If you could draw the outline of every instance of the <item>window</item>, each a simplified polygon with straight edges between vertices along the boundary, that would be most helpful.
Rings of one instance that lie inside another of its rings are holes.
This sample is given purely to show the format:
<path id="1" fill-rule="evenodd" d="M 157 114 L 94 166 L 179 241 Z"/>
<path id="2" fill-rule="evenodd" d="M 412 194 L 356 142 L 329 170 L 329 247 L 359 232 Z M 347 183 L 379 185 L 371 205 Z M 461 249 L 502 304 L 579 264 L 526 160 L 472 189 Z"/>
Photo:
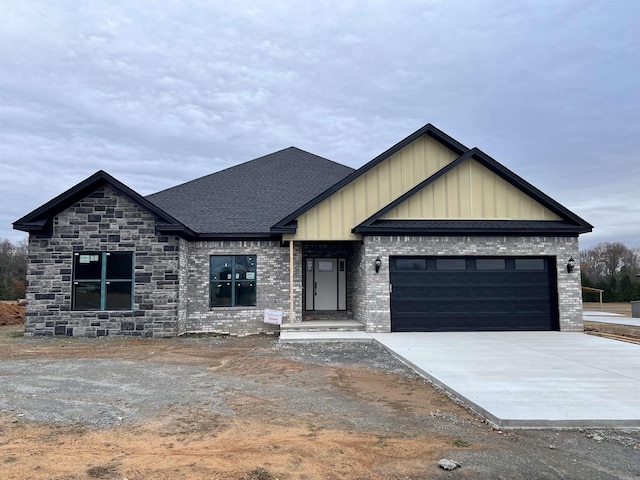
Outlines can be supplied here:
<path id="1" fill-rule="evenodd" d="M 73 310 L 133 310 L 134 265 L 132 252 L 79 252 L 74 255 Z"/>
<path id="2" fill-rule="evenodd" d="M 506 270 L 506 263 L 505 259 L 501 258 L 497 258 L 481 259 L 477 258 L 476 261 L 476 270 L 481 271 L 489 271 Z"/>
<path id="3" fill-rule="evenodd" d="M 545 269 L 545 263 L 544 259 L 538 258 L 523 258 L 515 260 L 515 270 L 521 270 L 544 271 Z"/>
<path id="4" fill-rule="evenodd" d="M 210 307 L 256 306 L 256 255 L 238 255 L 234 256 L 210 256 Z"/>
<path id="5" fill-rule="evenodd" d="M 451 271 L 458 270 L 466 270 L 466 259 L 462 258 L 437 258 L 436 261 L 436 269 L 439 270 Z"/>
<path id="6" fill-rule="evenodd" d="M 422 258 L 395 258 L 395 271 L 422 271 L 427 270 L 426 259 Z"/>

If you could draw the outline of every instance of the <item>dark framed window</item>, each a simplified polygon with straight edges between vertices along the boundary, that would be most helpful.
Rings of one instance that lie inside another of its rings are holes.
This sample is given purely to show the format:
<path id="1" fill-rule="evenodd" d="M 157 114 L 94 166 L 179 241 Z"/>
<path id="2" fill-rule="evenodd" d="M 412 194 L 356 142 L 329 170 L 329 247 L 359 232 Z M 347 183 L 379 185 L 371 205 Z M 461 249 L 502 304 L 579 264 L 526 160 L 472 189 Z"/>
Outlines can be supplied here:
<path id="1" fill-rule="evenodd" d="M 256 306 L 256 286 L 257 280 L 256 255 L 218 255 L 210 257 L 210 307 L 217 307 Z"/>
<path id="2" fill-rule="evenodd" d="M 545 271 L 545 260 L 541 258 L 516 258 L 515 261 L 515 270 Z"/>
<path id="3" fill-rule="evenodd" d="M 427 263 L 425 258 L 408 258 L 395 258 L 395 271 L 423 271 L 427 270 Z"/>
<path id="4" fill-rule="evenodd" d="M 459 271 L 466 270 L 466 258 L 436 258 L 436 270 L 455 271 Z"/>
<path id="5" fill-rule="evenodd" d="M 503 258 L 478 258 L 475 260 L 476 264 L 476 270 L 481 271 L 501 271 L 506 270 L 506 260 Z"/>
<path id="6" fill-rule="evenodd" d="M 73 310 L 133 310 L 133 302 L 134 270 L 134 252 L 75 252 L 74 257 L 73 282 Z"/>

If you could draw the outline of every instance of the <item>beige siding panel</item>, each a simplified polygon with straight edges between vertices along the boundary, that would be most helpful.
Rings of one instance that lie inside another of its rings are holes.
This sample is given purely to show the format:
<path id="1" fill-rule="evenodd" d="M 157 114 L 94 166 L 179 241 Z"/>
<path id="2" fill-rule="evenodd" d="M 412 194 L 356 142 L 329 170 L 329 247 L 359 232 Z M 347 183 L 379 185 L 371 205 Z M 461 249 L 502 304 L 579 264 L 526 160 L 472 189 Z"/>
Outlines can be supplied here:
<path id="1" fill-rule="evenodd" d="M 318 237 L 319 232 L 318 231 L 318 211 L 317 207 L 312 207 L 306 214 L 306 226 L 307 224 L 306 233 L 307 237 L 313 238 Z"/>
<path id="2" fill-rule="evenodd" d="M 349 184 L 342 189 L 340 193 L 342 194 L 342 220 L 341 224 L 342 228 L 341 232 L 336 232 L 336 238 L 345 238 L 345 234 L 350 239 L 353 235 L 351 230 L 355 224 L 355 216 L 354 206 L 355 204 L 353 184 Z"/>
<path id="3" fill-rule="evenodd" d="M 379 191 L 378 178 L 379 173 L 377 167 L 368 172 L 364 175 L 365 183 L 365 189 L 366 193 L 364 205 L 366 209 L 365 215 L 370 216 L 372 215 L 380 209 Z"/>
<path id="4" fill-rule="evenodd" d="M 506 196 L 507 186 L 507 182 L 503 179 L 499 177 L 496 178 L 494 189 L 494 206 L 495 216 L 498 218 L 507 218 L 507 201 Z"/>
<path id="5" fill-rule="evenodd" d="M 379 190 L 378 194 L 380 203 L 382 205 L 386 205 L 390 203 L 393 199 L 391 191 L 390 176 L 390 165 L 388 162 L 384 162 L 375 168 L 378 178 L 378 186 Z"/>
<path id="6" fill-rule="evenodd" d="M 410 218 L 409 207 L 409 203 L 408 201 L 403 203 L 397 207 L 398 211 L 398 215 L 402 218 Z"/>
<path id="7" fill-rule="evenodd" d="M 446 211 L 446 184 L 445 179 L 446 178 L 442 177 L 433 184 L 434 192 L 433 191 L 434 204 L 434 210 L 435 218 L 447 218 Z"/>
<path id="8" fill-rule="evenodd" d="M 331 216 L 330 201 L 326 202 L 323 202 L 318 205 L 318 234 L 320 238 L 331 238 Z"/>
<path id="9" fill-rule="evenodd" d="M 396 199 L 457 158 L 457 154 L 439 143 L 427 135 L 419 138 L 329 197 L 307 212 L 298 217 L 298 232 L 294 235 L 286 235 L 286 239 L 299 240 L 352 240 L 362 236 L 352 234 L 351 229 L 391 202 Z M 396 215 L 420 217 L 436 211 L 441 215 L 446 215 L 447 198 L 453 195 L 457 206 L 459 202 L 455 192 L 459 189 L 457 175 L 448 181 L 453 183 L 442 186 L 444 197 L 439 192 L 427 192 L 396 209 Z M 438 204 L 435 209 L 434 198 Z"/>
<path id="10" fill-rule="evenodd" d="M 331 238 L 339 239 L 343 230 L 343 226 L 342 209 L 343 209 L 342 192 L 337 192 L 340 194 L 333 196 L 329 197 L 330 202 L 331 226 Z"/>
<path id="11" fill-rule="evenodd" d="M 509 183 L 474 160 L 469 160 L 423 189 L 382 217 L 386 219 L 502 219 L 525 220 L 560 220 L 561 218 Z M 413 208 L 419 202 L 421 209 Z"/>
<path id="12" fill-rule="evenodd" d="M 405 192 L 409 189 L 418 184 L 420 182 L 416 182 L 414 172 L 414 159 L 413 144 L 406 146 L 401 152 L 402 162 L 402 188 Z"/>
<path id="13" fill-rule="evenodd" d="M 446 174 L 444 178 L 445 182 L 446 196 L 446 218 L 460 218 L 460 195 L 458 183 L 458 174 L 457 169 Z"/>
<path id="14" fill-rule="evenodd" d="M 388 160 L 389 164 L 390 172 L 389 179 L 390 177 L 390 190 L 392 199 L 398 198 L 404 192 L 402 186 L 402 164 L 401 155 L 397 153 Z"/>
<path id="15" fill-rule="evenodd" d="M 474 161 L 470 161 L 471 193 L 470 191 L 471 199 L 471 218 L 483 218 L 482 200 L 483 196 L 482 170 L 481 165 Z"/>
<path id="16" fill-rule="evenodd" d="M 413 166 L 414 171 L 414 175 L 416 179 L 427 179 L 427 170 L 425 156 L 425 144 L 424 137 L 422 137 L 416 141 L 413 146 L 414 165 Z"/>
<path id="17" fill-rule="evenodd" d="M 297 232 L 306 237 L 308 235 L 307 222 L 307 216 L 308 215 L 304 214 L 297 218 Z"/>
<path id="18" fill-rule="evenodd" d="M 467 160 L 457 169 L 458 175 L 459 210 L 459 214 L 460 218 L 471 218 L 471 188 L 470 165 L 471 161 Z"/>
<path id="19" fill-rule="evenodd" d="M 366 214 L 367 210 L 366 205 L 366 186 L 364 176 L 360 176 L 354 183 L 354 188 L 355 218 L 358 219 L 360 218 L 365 219 L 367 218 Z"/>
<path id="20" fill-rule="evenodd" d="M 494 198 L 495 184 L 495 176 L 489 171 L 485 169 L 482 169 L 482 218 L 495 218 Z"/>
<path id="21" fill-rule="evenodd" d="M 408 208 L 407 214 L 411 217 L 415 217 L 420 218 L 423 216 L 421 195 L 417 194 L 409 198 L 407 202 L 402 202 L 407 204 Z"/>

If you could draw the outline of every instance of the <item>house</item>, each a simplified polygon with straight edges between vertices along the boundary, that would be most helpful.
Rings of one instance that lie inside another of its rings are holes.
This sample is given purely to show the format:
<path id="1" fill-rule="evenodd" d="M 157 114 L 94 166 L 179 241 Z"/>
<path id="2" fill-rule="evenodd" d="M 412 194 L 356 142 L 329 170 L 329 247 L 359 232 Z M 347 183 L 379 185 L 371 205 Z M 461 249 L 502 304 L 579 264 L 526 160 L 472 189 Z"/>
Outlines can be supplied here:
<path id="1" fill-rule="evenodd" d="M 280 326 L 263 322 L 265 309 L 282 310 L 283 323 L 297 323 L 306 318 L 349 318 L 360 322 L 368 332 L 495 330 L 543 330 L 582 331 L 581 292 L 578 256 L 578 235 L 592 230 L 592 226 L 478 149 L 469 149 L 429 123 L 356 170 L 292 147 L 144 197 L 102 170 L 15 222 L 14 228 L 29 232 L 28 303 L 25 333 L 38 335 L 99 336 L 108 335 L 173 336 L 189 332 L 214 332 L 234 334 L 276 333 Z"/>

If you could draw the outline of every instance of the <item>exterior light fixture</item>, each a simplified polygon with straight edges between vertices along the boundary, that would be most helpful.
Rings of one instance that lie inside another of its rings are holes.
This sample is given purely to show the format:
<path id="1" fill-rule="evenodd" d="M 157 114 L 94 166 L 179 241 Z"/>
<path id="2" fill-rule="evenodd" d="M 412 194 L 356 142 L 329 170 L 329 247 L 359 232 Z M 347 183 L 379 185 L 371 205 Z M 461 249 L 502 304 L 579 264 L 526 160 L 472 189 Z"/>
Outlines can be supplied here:
<path id="1" fill-rule="evenodd" d="M 375 260 L 374 265 L 376 274 L 377 273 L 378 273 L 381 267 L 382 261 L 381 263 L 381 258 L 378 256 Z"/>
<path id="2" fill-rule="evenodd" d="M 574 271 L 575 265 L 575 261 L 571 256 L 566 266 L 567 270 L 568 273 L 572 273 Z"/>

